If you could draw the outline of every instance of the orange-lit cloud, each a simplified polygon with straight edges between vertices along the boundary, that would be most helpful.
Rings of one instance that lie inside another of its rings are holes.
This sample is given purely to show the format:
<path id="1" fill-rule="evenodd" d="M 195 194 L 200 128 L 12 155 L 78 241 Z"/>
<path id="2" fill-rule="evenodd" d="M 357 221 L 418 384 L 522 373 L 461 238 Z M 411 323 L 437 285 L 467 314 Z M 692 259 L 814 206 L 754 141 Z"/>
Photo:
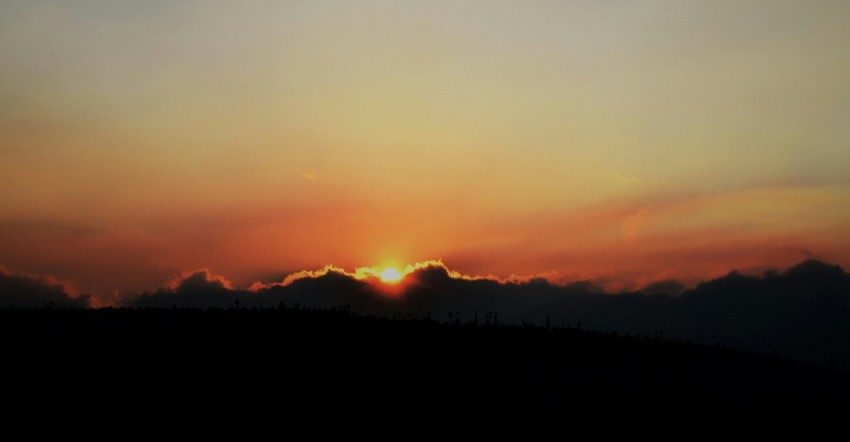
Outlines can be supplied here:
<path id="1" fill-rule="evenodd" d="M 218 285 L 226 289 L 234 289 L 233 284 L 223 276 L 213 274 L 209 269 L 203 268 L 195 270 L 181 273 L 181 275 L 174 278 L 166 284 L 166 288 L 175 290 L 188 281 L 195 279 L 202 281 L 207 284 L 211 284 Z"/>
<path id="2" fill-rule="evenodd" d="M 422 270 L 431 269 L 442 269 L 449 278 L 468 281 L 492 281 L 500 283 L 524 283 L 536 279 L 543 279 L 555 284 L 569 282 L 564 280 L 562 275 L 553 272 L 529 275 L 511 275 L 507 277 L 501 277 L 494 275 L 466 275 L 445 265 L 441 259 L 413 263 L 398 269 L 402 288 L 407 277 Z M 306 270 L 289 274 L 280 282 L 271 283 L 255 282 L 247 289 L 254 292 L 274 287 L 282 287 L 287 286 L 298 280 L 309 279 L 317 279 L 332 273 L 346 276 L 359 281 L 364 281 L 377 284 L 382 282 L 382 274 L 387 267 L 356 267 L 353 272 L 349 272 L 342 268 L 332 265 L 327 265 L 321 269 L 312 271 Z M 176 288 L 174 281 L 168 287 Z"/>
<path id="3" fill-rule="evenodd" d="M 381 267 L 359 269 L 363 262 L 389 263 L 406 257 L 443 256 L 461 276 L 481 275 L 501 281 L 520 281 L 540 276 L 559 283 L 589 279 L 603 281 L 611 289 L 635 288 L 660 279 L 673 277 L 692 284 L 733 270 L 788 266 L 811 254 L 844 265 L 850 264 L 850 236 L 844 226 L 850 221 L 850 203 L 844 186 L 762 186 L 714 194 L 613 201 L 575 211 L 542 213 L 478 212 L 426 204 L 411 213 L 402 207 L 330 201 L 291 207 L 259 207 L 230 210 L 224 208 L 195 215 L 159 215 L 153 219 L 121 219 L 121 227 L 83 223 L 2 223 L 0 258 L 32 273 L 53 275 L 108 303 L 117 289 L 127 294 L 156 287 L 181 268 L 214 268 L 239 288 L 259 280 L 266 284 L 283 282 L 287 275 L 304 268 L 320 268 L 329 260 L 352 274 L 374 275 Z"/>
<path id="4" fill-rule="evenodd" d="M 634 214 L 626 218 L 622 226 L 622 238 L 626 241 L 632 241 L 637 237 L 638 231 L 641 226 L 645 221 L 649 213 L 649 207 L 645 207 L 640 209 Z"/>

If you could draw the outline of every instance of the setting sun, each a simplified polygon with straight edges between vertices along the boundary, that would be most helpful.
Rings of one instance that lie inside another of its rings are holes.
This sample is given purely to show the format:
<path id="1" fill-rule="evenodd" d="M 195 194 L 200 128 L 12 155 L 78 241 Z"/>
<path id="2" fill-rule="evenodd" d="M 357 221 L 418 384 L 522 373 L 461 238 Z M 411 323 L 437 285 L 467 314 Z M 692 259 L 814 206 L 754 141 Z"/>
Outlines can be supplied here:
<path id="1" fill-rule="evenodd" d="M 401 273 L 397 270 L 393 268 L 387 268 L 381 273 L 380 277 L 383 282 L 388 283 L 396 283 L 400 281 L 402 277 Z"/>

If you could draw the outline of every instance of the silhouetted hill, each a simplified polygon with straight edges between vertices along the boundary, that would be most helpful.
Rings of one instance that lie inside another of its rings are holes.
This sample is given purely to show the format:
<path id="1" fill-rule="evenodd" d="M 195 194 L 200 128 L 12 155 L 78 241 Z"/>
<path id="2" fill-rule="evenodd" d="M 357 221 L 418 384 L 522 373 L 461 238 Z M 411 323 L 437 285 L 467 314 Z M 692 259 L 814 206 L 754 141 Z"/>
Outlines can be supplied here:
<path id="1" fill-rule="evenodd" d="M 848 374 L 766 356 L 641 336 L 626 336 L 567 328 L 559 329 L 531 326 L 494 326 L 490 315 L 482 315 L 481 324 L 414 319 L 398 320 L 356 316 L 344 310 L 310 310 L 289 308 L 225 310 L 173 309 L 32 310 L 0 311 L 0 340 L 4 353 L 4 401 L 12 408 L 6 422 L 27 426 L 34 438 L 43 432 L 88 433 L 93 422 L 149 434 L 190 435 L 208 434 L 244 438 L 281 436 L 304 419 L 407 419 L 476 421 L 477 417 L 520 419 L 556 415 L 574 429 L 593 421 L 639 416 L 692 419 L 704 415 L 731 418 L 753 412 L 829 416 L 847 409 L 850 387 Z"/>

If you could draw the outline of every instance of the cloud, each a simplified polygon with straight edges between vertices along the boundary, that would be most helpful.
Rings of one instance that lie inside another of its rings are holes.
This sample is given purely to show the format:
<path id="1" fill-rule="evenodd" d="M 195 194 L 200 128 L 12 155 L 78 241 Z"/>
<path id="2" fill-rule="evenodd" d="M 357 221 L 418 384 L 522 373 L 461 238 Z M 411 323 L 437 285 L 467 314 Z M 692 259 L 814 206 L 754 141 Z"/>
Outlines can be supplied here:
<path id="1" fill-rule="evenodd" d="M 400 315 L 430 316 L 438 320 L 482 321 L 498 319 L 501 324 L 545 323 L 605 330 L 696 341 L 708 344 L 716 343 L 758 352 L 771 353 L 825 365 L 831 362 L 850 368 L 850 301 L 850 277 L 839 267 L 810 259 L 783 272 L 770 271 L 761 276 L 749 276 L 735 272 L 700 284 L 694 289 L 684 290 L 681 282 L 669 279 L 647 284 L 638 292 L 611 294 L 592 281 L 579 281 L 563 285 L 541 278 L 506 280 L 463 275 L 450 269 L 440 261 L 430 261 L 406 267 L 404 281 L 395 287 L 380 282 L 377 268 L 360 268 L 351 273 L 331 265 L 317 271 L 296 273 L 275 284 L 256 284 L 250 289 L 235 289 L 223 278 L 202 270 L 188 273 L 170 287 L 128 299 L 124 305 L 143 307 L 160 306 L 233 307 L 239 299 L 241 307 L 276 307 L 281 305 L 319 308 L 348 307 L 354 312 L 394 317 Z"/>
<path id="2" fill-rule="evenodd" d="M 152 293 L 144 293 L 124 300 L 123 305 L 139 307 L 162 307 L 166 306 L 189 307 L 227 307 L 234 306 L 239 298 L 241 291 L 234 290 L 232 284 L 223 277 L 212 274 L 208 269 L 201 269 L 184 273 L 180 277 L 173 280 L 164 288 Z"/>
<path id="3" fill-rule="evenodd" d="M 212 274 L 209 270 L 204 268 L 188 272 L 184 272 L 181 276 L 174 279 L 168 284 L 169 288 L 179 291 L 187 291 L 208 289 L 212 288 L 225 289 L 233 289 L 232 283 L 222 276 Z"/>
<path id="4" fill-rule="evenodd" d="M 649 207 L 643 207 L 635 213 L 626 218 L 621 228 L 621 235 L 624 241 L 632 241 L 637 238 L 638 232 L 649 213 Z"/>
<path id="5" fill-rule="evenodd" d="M 286 276 L 282 282 L 269 284 L 256 281 L 248 290 L 257 291 L 274 287 L 287 286 L 298 280 L 320 278 L 328 274 L 337 274 L 346 276 L 359 281 L 367 281 L 376 282 L 380 280 L 384 268 L 372 267 L 359 267 L 352 272 L 348 272 L 342 268 L 332 265 L 328 265 L 321 269 L 313 271 L 308 270 L 296 272 Z M 425 269 L 442 268 L 452 279 L 471 280 L 480 280 L 485 279 L 503 282 L 510 282 L 527 281 L 530 277 L 513 275 L 507 278 L 500 278 L 492 275 L 484 276 L 469 276 L 450 269 L 440 260 L 429 260 L 408 265 L 399 271 L 403 278 L 413 274 L 418 274 Z"/>
<path id="6" fill-rule="evenodd" d="M 13 275 L 4 267 L 0 265 L 0 308 L 39 308 L 46 307 L 69 308 L 85 308 L 90 307 L 90 296 L 86 295 L 71 296 L 66 286 L 54 279 L 56 278 L 22 275 Z"/>
<path id="7" fill-rule="evenodd" d="M 646 285 L 640 290 L 642 293 L 649 294 L 676 295 L 680 294 L 684 291 L 685 287 L 680 281 L 672 279 L 657 281 Z"/>

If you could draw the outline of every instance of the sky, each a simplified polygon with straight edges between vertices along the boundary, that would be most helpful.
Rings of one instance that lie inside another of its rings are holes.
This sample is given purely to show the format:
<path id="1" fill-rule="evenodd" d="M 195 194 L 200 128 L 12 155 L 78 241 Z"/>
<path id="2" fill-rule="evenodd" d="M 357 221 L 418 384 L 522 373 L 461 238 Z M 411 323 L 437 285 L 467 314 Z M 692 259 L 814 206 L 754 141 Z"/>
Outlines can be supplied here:
<path id="1" fill-rule="evenodd" d="M 847 1 L 355 1 L 5 1 L 0 7 L 0 263 L 10 273 L 48 275 L 106 302 L 117 294 L 151 290 L 187 271 L 205 268 L 241 287 L 283 280 L 290 273 L 333 265 L 347 269 L 405 265 L 438 259 L 466 275 L 538 275 L 557 282 L 591 279 L 611 289 L 633 289 L 657 280 L 678 279 L 689 285 L 736 269 L 758 271 L 815 258 L 850 266 L 850 14 Z"/>

